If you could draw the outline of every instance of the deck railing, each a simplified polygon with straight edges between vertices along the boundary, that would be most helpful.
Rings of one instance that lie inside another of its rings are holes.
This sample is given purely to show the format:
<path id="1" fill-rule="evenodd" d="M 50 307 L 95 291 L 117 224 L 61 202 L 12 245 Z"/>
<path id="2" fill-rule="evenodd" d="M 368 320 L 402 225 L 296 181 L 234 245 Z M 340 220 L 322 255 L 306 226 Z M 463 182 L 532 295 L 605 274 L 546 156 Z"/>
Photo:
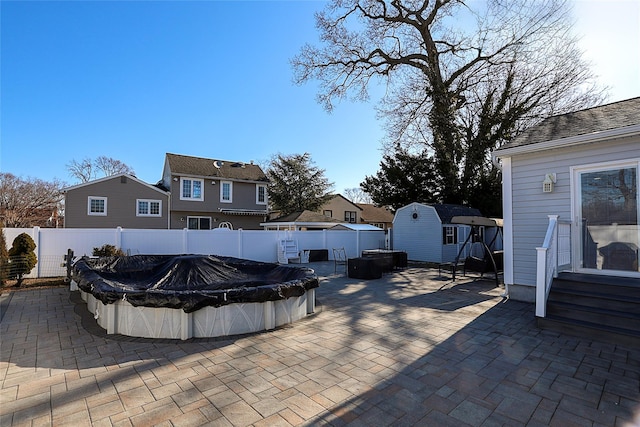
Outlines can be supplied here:
<path id="1" fill-rule="evenodd" d="M 557 277 L 558 272 L 565 270 L 570 269 L 572 264 L 571 257 L 571 223 L 567 221 L 560 221 L 558 215 L 549 215 L 549 223 L 543 244 L 542 246 L 537 248 L 536 297 L 536 305 L 535 314 L 539 317 L 546 317 L 546 304 L 553 278 Z"/>

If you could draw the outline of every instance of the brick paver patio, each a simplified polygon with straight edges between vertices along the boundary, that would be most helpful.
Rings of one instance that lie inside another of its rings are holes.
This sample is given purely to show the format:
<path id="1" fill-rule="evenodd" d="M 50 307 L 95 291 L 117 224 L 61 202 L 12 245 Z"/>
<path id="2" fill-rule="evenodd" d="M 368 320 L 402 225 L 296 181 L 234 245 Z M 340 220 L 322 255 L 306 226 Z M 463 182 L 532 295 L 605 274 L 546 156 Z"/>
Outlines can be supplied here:
<path id="1" fill-rule="evenodd" d="M 627 426 L 640 425 L 640 350 L 536 329 L 532 305 L 503 299 L 493 282 L 462 278 L 454 282 L 439 276 L 436 269 L 409 268 L 385 275 L 381 280 L 362 281 L 333 274 L 333 263 L 312 263 L 323 280 L 317 292 L 318 312 L 312 317 L 277 330 L 245 336 L 181 341 L 145 339 L 106 335 L 97 325 L 75 293 L 62 288 L 16 292 L 2 295 L 0 367 L 0 426 L 60 425 L 267 426 L 318 425 L 353 426 L 419 425 L 430 426 Z"/>

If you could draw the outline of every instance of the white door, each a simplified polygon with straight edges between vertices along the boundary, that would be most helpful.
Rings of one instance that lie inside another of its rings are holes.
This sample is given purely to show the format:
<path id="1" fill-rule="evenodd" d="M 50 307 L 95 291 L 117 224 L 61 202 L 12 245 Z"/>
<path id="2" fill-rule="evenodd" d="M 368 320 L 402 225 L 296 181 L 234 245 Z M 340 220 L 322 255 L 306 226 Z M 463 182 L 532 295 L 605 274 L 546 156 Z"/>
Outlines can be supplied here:
<path id="1" fill-rule="evenodd" d="M 574 243 L 574 251 L 578 265 L 576 270 L 598 274 L 608 274 L 620 276 L 640 276 L 639 268 L 640 238 L 639 173 L 640 161 L 630 161 L 592 165 L 573 169 L 575 226 Z"/>

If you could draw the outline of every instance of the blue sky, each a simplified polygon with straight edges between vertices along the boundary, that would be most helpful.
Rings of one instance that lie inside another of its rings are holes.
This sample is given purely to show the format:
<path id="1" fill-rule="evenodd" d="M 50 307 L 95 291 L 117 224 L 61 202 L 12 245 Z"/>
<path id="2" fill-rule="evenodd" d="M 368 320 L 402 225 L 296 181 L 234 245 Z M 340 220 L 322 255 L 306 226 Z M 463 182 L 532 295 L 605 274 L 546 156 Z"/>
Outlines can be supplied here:
<path id="1" fill-rule="evenodd" d="M 0 1 L 0 6 L 1 30 L 0 97 L 0 170 L 20 176 L 75 183 L 65 168 L 70 161 L 105 156 L 120 160 L 132 167 L 140 179 L 153 184 L 161 178 L 164 154 L 168 152 L 227 160 L 267 162 L 274 153 L 291 154 L 309 152 L 316 165 L 324 170 L 338 193 L 359 185 L 366 175 L 376 174 L 381 158 L 382 123 L 376 119 L 373 103 L 343 102 L 329 115 L 315 102 L 316 84 L 294 85 L 289 61 L 305 42 L 316 43 L 319 37 L 314 25 L 314 12 L 323 8 L 325 1 L 102 1 Z M 584 36 L 581 45 L 603 83 L 611 88 L 610 101 L 640 96 L 640 3 L 636 0 L 575 0 L 576 31 Z"/>

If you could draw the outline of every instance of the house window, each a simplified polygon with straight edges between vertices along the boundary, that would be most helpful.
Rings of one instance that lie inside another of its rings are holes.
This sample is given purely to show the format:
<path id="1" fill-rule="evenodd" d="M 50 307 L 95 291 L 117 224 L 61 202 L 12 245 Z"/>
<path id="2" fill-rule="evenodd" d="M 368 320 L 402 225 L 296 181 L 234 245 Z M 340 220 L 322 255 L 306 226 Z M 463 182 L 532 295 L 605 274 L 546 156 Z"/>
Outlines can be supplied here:
<path id="1" fill-rule="evenodd" d="M 264 185 L 257 185 L 256 188 L 256 203 L 259 204 L 266 205 L 267 203 L 267 187 Z"/>
<path id="2" fill-rule="evenodd" d="M 181 200 L 190 200 L 203 201 L 203 180 L 199 179 L 181 178 L 181 191 L 180 196 Z"/>
<path id="3" fill-rule="evenodd" d="M 142 216 L 161 217 L 161 200 L 155 200 L 137 199 L 137 209 L 136 216 Z"/>
<path id="4" fill-rule="evenodd" d="M 323 215 L 328 217 L 331 218 L 332 218 L 332 210 L 324 210 L 323 213 Z"/>
<path id="5" fill-rule="evenodd" d="M 207 230 L 211 229 L 211 217 L 202 217 L 188 216 L 187 219 L 188 229 L 195 230 Z"/>
<path id="6" fill-rule="evenodd" d="M 89 196 L 88 201 L 88 215 L 103 216 L 107 216 L 107 198 L 103 197 Z"/>
<path id="7" fill-rule="evenodd" d="M 444 226 L 443 229 L 443 244 L 446 245 L 453 244 L 457 244 L 457 227 L 453 226 Z"/>
<path id="8" fill-rule="evenodd" d="M 221 182 L 220 193 L 220 201 L 224 203 L 231 203 L 232 201 L 232 182 L 227 181 L 223 181 Z"/>
<path id="9" fill-rule="evenodd" d="M 385 229 L 385 224 L 383 223 L 372 223 L 373 226 L 383 229 Z"/>
<path id="10" fill-rule="evenodd" d="M 351 223 L 356 223 L 356 212 L 354 211 L 345 211 L 345 221 Z"/>

